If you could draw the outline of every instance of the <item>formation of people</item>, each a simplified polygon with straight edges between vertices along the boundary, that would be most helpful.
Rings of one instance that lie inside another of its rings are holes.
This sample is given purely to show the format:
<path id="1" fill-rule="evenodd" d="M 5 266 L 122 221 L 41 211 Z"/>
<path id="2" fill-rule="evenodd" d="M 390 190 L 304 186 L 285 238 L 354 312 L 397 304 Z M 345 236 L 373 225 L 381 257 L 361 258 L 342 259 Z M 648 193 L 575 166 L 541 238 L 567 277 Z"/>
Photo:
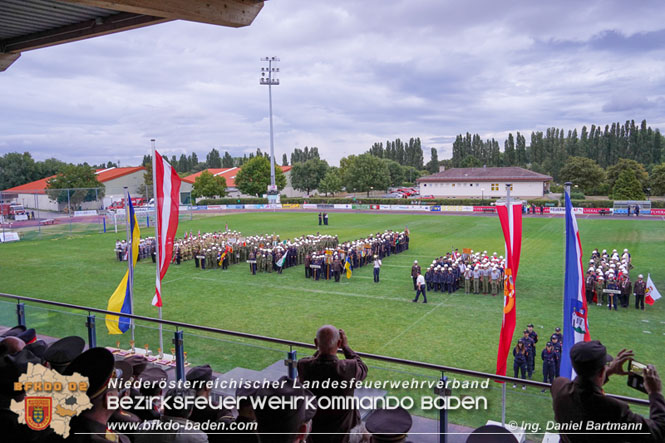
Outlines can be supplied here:
<path id="1" fill-rule="evenodd" d="M 408 250 L 410 232 L 406 228 L 405 231 L 399 231 L 387 230 L 382 233 L 371 234 L 367 237 L 348 242 L 340 243 L 335 247 L 320 249 L 306 255 L 304 260 L 305 270 L 305 277 L 317 280 L 333 280 L 339 282 L 343 271 L 348 268 L 351 274 L 354 269 L 369 265 L 374 266 L 374 281 L 378 283 L 383 259 L 388 256 Z"/>
<path id="2" fill-rule="evenodd" d="M 460 253 L 458 249 L 454 250 L 436 258 L 432 262 L 423 274 L 421 265 L 415 260 L 411 270 L 414 291 L 416 291 L 416 297 L 413 301 L 417 301 L 422 293 L 425 304 L 427 300 L 427 291 L 454 293 L 463 287 L 466 294 L 491 294 L 495 297 L 503 288 L 503 284 L 505 260 L 495 252 L 490 256 L 486 251 L 476 253 L 472 250 Z"/>
<path id="3" fill-rule="evenodd" d="M 618 306 L 629 308 L 631 294 L 635 294 L 635 309 L 644 310 L 644 301 L 646 290 L 646 283 L 642 274 L 639 274 L 634 284 L 630 277 L 630 272 L 633 268 L 631 255 L 627 248 L 620 255 L 615 248 L 610 254 L 605 248 L 600 253 L 598 249 L 594 249 L 589 260 L 589 266 L 585 278 L 585 286 L 587 305 L 607 306 L 609 310 L 618 310 Z"/>
<path id="4" fill-rule="evenodd" d="M 537 349 L 536 345 L 539 339 L 538 334 L 534 329 L 534 325 L 529 323 L 513 349 L 513 362 L 514 378 L 532 379 L 535 368 Z M 559 377 L 563 339 L 560 327 L 556 327 L 554 332 L 550 336 L 540 354 L 542 362 L 543 383 L 552 383 L 555 377 Z M 524 384 L 521 389 L 527 389 Z M 517 388 L 516 383 L 512 387 Z M 546 392 L 544 388 L 542 392 Z"/>
<path id="5" fill-rule="evenodd" d="M 151 256 L 153 263 L 156 261 L 155 251 L 156 247 L 156 241 L 154 237 L 148 237 L 140 239 L 139 248 L 138 261 L 147 259 Z M 127 261 L 128 257 L 129 243 L 125 240 L 116 239 L 114 251 L 118 261 Z"/>

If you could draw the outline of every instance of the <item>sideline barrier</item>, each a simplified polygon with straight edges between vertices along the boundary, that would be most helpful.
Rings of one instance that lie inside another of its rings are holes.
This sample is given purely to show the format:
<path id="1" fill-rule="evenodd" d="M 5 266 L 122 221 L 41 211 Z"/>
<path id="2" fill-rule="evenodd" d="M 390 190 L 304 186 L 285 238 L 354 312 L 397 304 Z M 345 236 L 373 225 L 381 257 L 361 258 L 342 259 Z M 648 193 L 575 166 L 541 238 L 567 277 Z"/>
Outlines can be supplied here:
<path id="1" fill-rule="evenodd" d="M 306 209 L 317 209 L 317 205 L 315 204 L 303 204 L 302 207 Z"/>
<path id="2" fill-rule="evenodd" d="M 586 214 L 598 214 L 602 211 L 605 211 L 606 214 L 611 214 L 612 212 L 613 211 L 609 208 L 583 208 L 583 213 Z"/>
<path id="3" fill-rule="evenodd" d="M 652 208 L 651 211 L 650 215 L 665 215 L 665 209 L 659 208 Z"/>
<path id="4" fill-rule="evenodd" d="M 263 204 L 245 204 L 244 207 L 244 209 L 263 209 L 267 207 L 269 205 Z"/>
<path id="5" fill-rule="evenodd" d="M 97 211 L 95 210 L 82 210 L 80 211 L 75 211 L 73 216 L 75 217 L 84 216 L 93 216 L 97 215 Z"/>
<path id="6" fill-rule="evenodd" d="M 549 213 L 554 214 L 558 214 L 565 215 L 565 211 L 566 211 L 565 207 L 551 207 Z M 573 207 L 573 213 L 576 214 L 583 214 L 584 212 L 584 208 Z"/>
<path id="7" fill-rule="evenodd" d="M 348 204 L 335 204 L 333 205 L 335 209 L 352 209 L 352 205 Z"/>
<path id="8" fill-rule="evenodd" d="M 283 204 L 281 205 L 283 209 L 296 209 L 301 208 L 301 204 Z"/>

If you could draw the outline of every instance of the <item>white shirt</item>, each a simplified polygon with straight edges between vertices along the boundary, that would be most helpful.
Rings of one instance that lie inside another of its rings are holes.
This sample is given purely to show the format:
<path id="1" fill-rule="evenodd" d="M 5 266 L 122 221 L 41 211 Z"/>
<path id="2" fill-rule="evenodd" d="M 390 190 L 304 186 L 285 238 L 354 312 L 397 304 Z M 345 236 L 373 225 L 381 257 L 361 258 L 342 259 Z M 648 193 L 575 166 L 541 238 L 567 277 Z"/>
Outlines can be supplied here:
<path id="1" fill-rule="evenodd" d="M 418 275 L 416 282 L 417 286 L 419 287 L 423 285 L 425 285 L 425 279 L 422 274 L 420 275 Z"/>
<path id="2" fill-rule="evenodd" d="M 376 259 L 375 261 L 374 259 L 374 268 L 380 268 L 382 264 L 381 260 L 380 259 Z"/>

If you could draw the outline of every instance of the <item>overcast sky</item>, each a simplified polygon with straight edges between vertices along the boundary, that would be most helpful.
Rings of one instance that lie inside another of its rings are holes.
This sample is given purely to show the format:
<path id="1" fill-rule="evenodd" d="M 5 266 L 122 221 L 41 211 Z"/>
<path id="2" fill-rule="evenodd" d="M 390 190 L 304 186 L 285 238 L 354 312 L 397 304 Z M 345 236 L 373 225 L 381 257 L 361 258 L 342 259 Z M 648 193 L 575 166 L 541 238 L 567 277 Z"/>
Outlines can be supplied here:
<path id="1" fill-rule="evenodd" d="M 421 136 L 427 161 L 430 147 L 438 148 L 440 158 L 449 158 L 455 134 L 467 131 L 502 140 L 511 131 L 529 132 L 555 126 L 570 129 L 587 125 L 646 118 L 651 127 L 665 129 L 665 9 L 660 1 L 542 1 L 344 0 L 328 1 L 270 0 L 250 27 L 236 29 L 179 21 L 24 53 L 14 65 L 0 75 L 0 153 L 30 151 L 37 160 L 53 157 L 68 161 L 97 163 L 112 160 L 128 166 L 138 164 L 150 148 L 149 139 L 156 138 L 158 149 L 167 155 L 196 152 L 201 160 L 212 147 L 235 155 L 269 149 L 268 87 L 259 85 L 261 56 L 280 56 L 280 85 L 273 88 L 276 159 L 298 147 L 316 146 L 327 161 L 336 165 L 342 156 L 365 152 L 374 141 Z"/>

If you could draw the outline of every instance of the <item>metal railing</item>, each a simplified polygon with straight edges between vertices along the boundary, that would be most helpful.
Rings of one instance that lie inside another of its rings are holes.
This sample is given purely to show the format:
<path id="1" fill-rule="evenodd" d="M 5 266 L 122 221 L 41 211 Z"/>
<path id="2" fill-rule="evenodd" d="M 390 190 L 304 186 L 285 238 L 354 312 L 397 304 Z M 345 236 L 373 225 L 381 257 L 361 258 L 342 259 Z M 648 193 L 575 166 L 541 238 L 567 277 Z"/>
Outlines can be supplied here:
<path id="1" fill-rule="evenodd" d="M 121 316 L 135 320 L 168 326 L 175 328 L 174 338 L 176 366 L 176 376 L 179 380 L 184 378 L 185 359 L 183 353 L 183 329 L 187 329 L 276 344 L 285 345 L 290 347 L 285 360 L 288 376 L 295 377 L 296 352 L 293 348 L 317 349 L 313 344 L 296 341 L 205 326 L 132 314 L 123 314 Z M 476 378 L 487 379 L 502 383 L 502 405 L 501 409 L 502 423 L 505 423 L 506 399 L 506 385 L 510 383 L 548 389 L 551 384 L 531 380 L 523 379 L 443 365 L 355 351 L 356 354 L 364 358 L 394 364 L 436 371 L 441 373 L 441 380 L 447 380 L 445 374 L 456 374 Z M 0 298 L 17 301 L 16 310 L 18 324 L 26 325 L 25 302 L 53 306 L 87 312 L 87 321 L 85 325 L 88 330 L 88 342 L 91 347 L 96 346 L 95 314 L 108 314 L 117 316 L 118 312 L 60 302 L 0 293 Z M 640 406 L 649 406 L 649 400 L 612 394 L 605 395 Z M 446 442 L 445 432 L 447 425 L 447 409 L 441 409 L 439 416 L 442 442 Z"/>

